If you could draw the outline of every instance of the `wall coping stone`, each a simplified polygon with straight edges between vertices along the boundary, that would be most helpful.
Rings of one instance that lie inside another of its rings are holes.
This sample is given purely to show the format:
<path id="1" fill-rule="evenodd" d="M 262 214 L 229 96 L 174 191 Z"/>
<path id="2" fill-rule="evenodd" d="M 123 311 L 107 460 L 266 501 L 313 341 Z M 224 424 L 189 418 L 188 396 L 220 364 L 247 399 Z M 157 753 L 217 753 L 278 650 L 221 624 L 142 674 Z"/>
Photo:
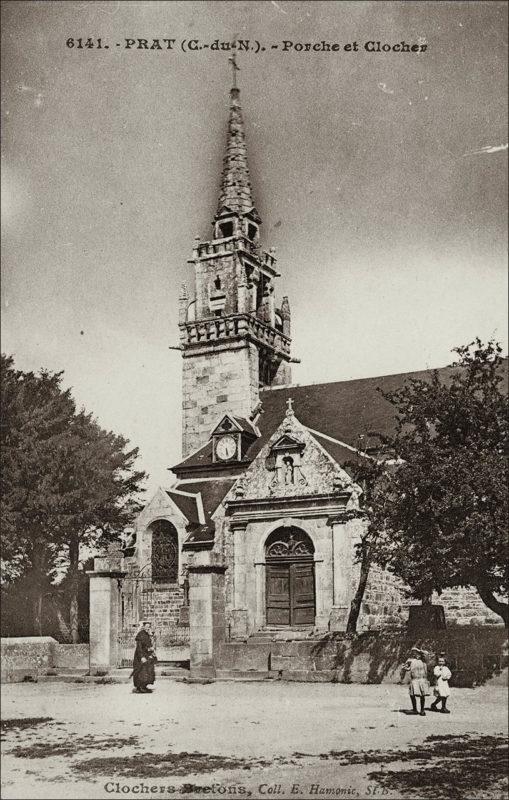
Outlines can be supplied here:
<path id="1" fill-rule="evenodd" d="M 189 566 L 188 569 L 189 573 L 200 574 L 214 573 L 219 574 L 224 574 L 227 569 L 227 565 L 211 564 L 209 565 L 197 565 Z"/>

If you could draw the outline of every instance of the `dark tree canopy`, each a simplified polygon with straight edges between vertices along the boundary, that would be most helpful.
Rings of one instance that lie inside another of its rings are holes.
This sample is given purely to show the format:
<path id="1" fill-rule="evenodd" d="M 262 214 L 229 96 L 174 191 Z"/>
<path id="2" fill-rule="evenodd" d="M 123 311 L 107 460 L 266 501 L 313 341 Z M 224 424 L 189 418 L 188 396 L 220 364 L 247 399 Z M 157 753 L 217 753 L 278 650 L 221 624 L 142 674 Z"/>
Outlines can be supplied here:
<path id="1" fill-rule="evenodd" d="M 90 414 L 77 410 L 69 390 L 61 389 L 62 373 L 26 373 L 15 369 L 12 358 L 2 355 L 2 415 L 1 438 L 3 465 L 1 481 L 2 503 L 3 558 L 6 577 L 12 579 L 30 573 L 34 588 L 41 587 L 36 602 L 40 611 L 42 588 L 53 575 L 57 566 L 67 568 L 68 585 L 76 587 L 71 593 L 71 628 L 77 629 L 77 609 L 76 592 L 81 545 L 93 547 L 114 539 L 131 521 L 137 506 L 135 499 L 145 475 L 134 468 L 138 450 L 128 448 L 127 440 L 100 427 Z"/>
<path id="2" fill-rule="evenodd" d="M 507 500 L 508 409 L 506 393 L 502 390 L 503 366 L 500 347 L 494 341 L 484 345 L 478 340 L 455 350 L 459 358 L 449 379 L 443 381 L 435 370 L 427 380 L 410 379 L 397 391 L 383 395 L 394 406 L 397 416 L 397 428 L 394 437 L 384 439 L 385 461 L 368 462 L 357 475 L 367 486 L 366 509 L 369 525 L 363 546 L 365 558 L 387 568 L 404 581 L 415 598 L 427 603 L 433 594 L 450 587 L 475 586 L 485 603 L 507 623 L 507 597 L 509 585 L 507 534 L 508 507 Z"/>

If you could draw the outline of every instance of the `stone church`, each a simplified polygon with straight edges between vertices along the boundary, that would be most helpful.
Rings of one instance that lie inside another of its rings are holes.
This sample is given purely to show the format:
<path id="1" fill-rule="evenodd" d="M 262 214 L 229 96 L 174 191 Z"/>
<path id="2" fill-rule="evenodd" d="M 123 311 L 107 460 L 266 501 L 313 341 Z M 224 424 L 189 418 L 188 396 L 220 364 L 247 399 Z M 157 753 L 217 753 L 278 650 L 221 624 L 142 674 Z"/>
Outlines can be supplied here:
<path id="1" fill-rule="evenodd" d="M 142 618 L 153 620 L 159 660 L 189 661 L 197 674 L 216 674 L 224 663 L 249 667 L 254 644 L 265 639 L 318 639 L 329 632 L 344 631 L 360 571 L 354 553 L 365 523 L 359 511 L 360 488 L 353 481 L 348 466 L 376 453 L 369 432 L 389 433 L 394 424 L 392 409 L 376 389 L 395 390 L 410 374 L 309 385 L 292 385 L 291 312 L 288 297 L 277 300 L 278 267 L 274 251 L 261 248 L 261 223 L 250 184 L 244 127 L 238 87 L 231 89 L 226 147 L 212 235 L 208 241 L 196 240 L 192 254 L 194 285 L 192 293 L 183 284 L 179 301 L 179 324 L 183 371 L 182 462 L 172 467 L 175 479 L 171 488 L 160 488 L 141 513 L 122 553 L 98 559 L 91 580 L 91 632 L 96 662 L 128 662 L 132 654 L 133 633 Z M 405 624 L 409 602 L 390 576 L 376 569 L 371 571 L 358 624 L 359 631 Z M 499 622 L 472 591 L 468 597 L 451 592 L 442 596 L 448 620 L 463 623 Z M 110 651 L 100 652 L 99 640 L 108 640 Z"/>

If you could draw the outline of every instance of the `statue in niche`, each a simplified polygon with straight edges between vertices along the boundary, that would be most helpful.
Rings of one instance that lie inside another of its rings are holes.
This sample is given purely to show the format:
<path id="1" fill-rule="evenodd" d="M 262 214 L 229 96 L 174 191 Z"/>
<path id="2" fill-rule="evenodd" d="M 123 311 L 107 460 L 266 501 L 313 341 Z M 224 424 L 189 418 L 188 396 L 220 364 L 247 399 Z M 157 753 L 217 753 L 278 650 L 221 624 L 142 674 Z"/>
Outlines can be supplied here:
<path id="1" fill-rule="evenodd" d="M 283 468 L 284 482 L 286 485 L 294 483 L 295 473 L 295 468 L 293 458 L 290 456 L 285 456 L 283 459 Z"/>

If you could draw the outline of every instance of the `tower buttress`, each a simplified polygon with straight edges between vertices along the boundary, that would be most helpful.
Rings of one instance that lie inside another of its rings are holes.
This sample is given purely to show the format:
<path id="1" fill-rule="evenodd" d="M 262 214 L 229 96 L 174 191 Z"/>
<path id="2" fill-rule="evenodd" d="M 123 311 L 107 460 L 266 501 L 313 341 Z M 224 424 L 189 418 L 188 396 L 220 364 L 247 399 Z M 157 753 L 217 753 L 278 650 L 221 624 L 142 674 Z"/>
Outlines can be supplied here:
<path id="1" fill-rule="evenodd" d="M 274 282 L 278 275 L 274 250 L 265 253 L 260 246 L 260 218 L 253 202 L 239 89 L 235 85 L 231 89 L 226 147 L 216 214 L 213 221 L 213 239 L 203 242 L 197 239 L 193 252 L 195 284 L 195 301 L 190 303 L 186 289 L 181 292 L 179 303 L 180 338 L 183 349 L 183 456 L 205 444 L 219 416 L 228 411 L 247 419 L 259 403 L 259 387 L 290 382 L 290 367 L 289 306 L 277 309 L 275 305 Z"/>

